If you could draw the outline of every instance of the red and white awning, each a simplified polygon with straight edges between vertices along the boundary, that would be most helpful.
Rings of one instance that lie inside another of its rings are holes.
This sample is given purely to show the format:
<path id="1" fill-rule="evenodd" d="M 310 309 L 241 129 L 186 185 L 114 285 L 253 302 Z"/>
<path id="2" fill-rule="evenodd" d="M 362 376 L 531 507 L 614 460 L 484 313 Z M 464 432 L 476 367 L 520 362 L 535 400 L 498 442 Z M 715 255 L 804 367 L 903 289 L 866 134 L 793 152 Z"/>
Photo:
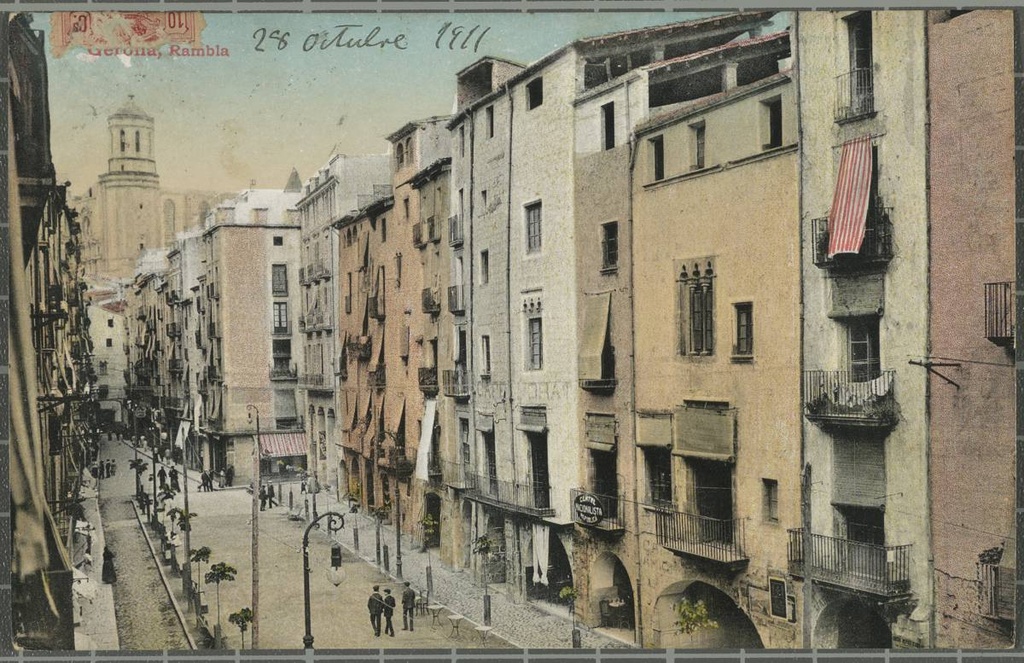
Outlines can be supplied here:
<path id="1" fill-rule="evenodd" d="M 307 452 L 307 446 L 303 432 L 285 433 L 263 434 L 260 437 L 261 454 L 265 457 L 278 457 L 305 456 Z"/>
<path id="2" fill-rule="evenodd" d="M 838 177 L 828 221 L 829 238 L 828 259 L 838 254 L 854 254 L 859 253 L 864 239 L 872 174 L 872 149 L 870 136 L 863 136 L 843 144 Z"/>

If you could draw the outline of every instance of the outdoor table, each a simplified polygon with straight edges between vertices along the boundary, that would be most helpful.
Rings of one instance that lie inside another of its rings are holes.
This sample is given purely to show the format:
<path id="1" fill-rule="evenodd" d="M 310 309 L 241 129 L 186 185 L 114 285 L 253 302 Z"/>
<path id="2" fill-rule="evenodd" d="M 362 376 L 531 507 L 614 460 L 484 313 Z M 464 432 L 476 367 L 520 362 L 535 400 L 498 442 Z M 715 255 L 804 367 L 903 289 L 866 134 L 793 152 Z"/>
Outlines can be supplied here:
<path id="1" fill-rule="evenodd" d="M 441 610 L 443 609 L 443 606 L 438 604 L 427 605 L 427 609 L 431 612 L 432 617 L 431 629 L 441 626 L 439 619 Z"/>
<path id="2" fill-rule="evenodd" d="M 457 615 L 453 614 L 448 616 L 452 626 L 452 630 L 450 634 L 449 633 L 449 638 L 453 639 L 457 639 L 461 636 L 460 629 L 460 623 L 465 618 L 461 615 Z"/>

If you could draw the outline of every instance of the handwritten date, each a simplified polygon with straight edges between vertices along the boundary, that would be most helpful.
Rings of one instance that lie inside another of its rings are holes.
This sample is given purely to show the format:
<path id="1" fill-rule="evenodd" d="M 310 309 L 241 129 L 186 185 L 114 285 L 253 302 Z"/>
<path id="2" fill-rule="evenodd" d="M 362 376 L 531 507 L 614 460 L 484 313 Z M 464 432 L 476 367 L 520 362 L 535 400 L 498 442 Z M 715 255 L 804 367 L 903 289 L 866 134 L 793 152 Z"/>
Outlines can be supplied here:
<path id="1" fill-rule="evenodd" d="M 349 49 L 406 50 L 410 44 L 409 36 L 401 32 L 392 36 L 383 34 L 379 26 L 368 27 L 361 24 L 341 24 L 331 29 L 310 34 L 301 41 L 301 49 L 306 52 L 317 50 Z M 471 50 L 476 54 L 490 28 L 481 25 L 465 26 L 445 22 L 437 32 L 434 47 L 438 50 Z M 290 32 L 277 29 L 259 28 L 252 35 L 255 51 L 263 52 L 275 50 L 280 51 L 288 49 L 292 42 L 292 36 Z"/>

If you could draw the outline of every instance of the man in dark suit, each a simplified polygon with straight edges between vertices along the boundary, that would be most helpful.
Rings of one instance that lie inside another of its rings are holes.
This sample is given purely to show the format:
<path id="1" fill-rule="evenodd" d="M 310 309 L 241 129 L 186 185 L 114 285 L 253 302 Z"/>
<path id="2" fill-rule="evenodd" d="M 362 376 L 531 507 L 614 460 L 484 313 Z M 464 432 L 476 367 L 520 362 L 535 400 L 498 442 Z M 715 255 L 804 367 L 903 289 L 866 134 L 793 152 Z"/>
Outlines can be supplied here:
<path id="1" fill-rule="evenodd" d="M 374 584 L 372 593 L 368 601 L 367 606 L 370 617 L 371 626 L 373 627 L 375 637 L 380 637 L 381 627 L 381 616 L 385 604 L 383 598 L 379 592 L 379 586 Z"/>
<path id="2" fill-rule="evenodd" d="M 416 592 L 412 590 L 409 581 L 405 581 L 401 598 L 402 602 L 403 622 L 403 630 L 413 631 L 414 612 L 416 596 Z"/>
<path id="3" fill-rule="evenodd" d="M 392 619 L 394 610 L 396 606 L 396 601 L 389 588 L 385 589 L 383 614 L 385 621 L 385 634 L 394 637 L 395 633 Z"/>

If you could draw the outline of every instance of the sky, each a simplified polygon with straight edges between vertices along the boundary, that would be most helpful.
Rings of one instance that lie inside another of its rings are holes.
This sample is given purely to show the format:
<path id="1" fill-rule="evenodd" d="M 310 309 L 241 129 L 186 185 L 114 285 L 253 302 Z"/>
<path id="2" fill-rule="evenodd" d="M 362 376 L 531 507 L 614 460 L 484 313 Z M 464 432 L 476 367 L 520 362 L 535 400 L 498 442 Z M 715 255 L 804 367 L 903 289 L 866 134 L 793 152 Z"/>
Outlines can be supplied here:
<path id="1" fill-rule="evenodd" d="M 229 192 L 247 188 L 253 179 L 259 188 L 283 187 L 293 166 L 304 180 L 325 164 L 332 153 L 360 154 L 386 152 L 385 136 L 412 119 L 452 113 L 457 70 L 488 54 L 527 64 L 579 37 L 696 18 L 711 14 L 658 12 L 654 13 L 479 14 L 207 14 L 202 44 L 228 49 L 228 57 L 173 57 L 164 46 L 161 57 L 90 57 L 79 47 L 56 59 L 48 49 L 53 159 L 60 179 L 72 181 L 72 193 L 81 194 L 106 170 L 108 151 L 106 118 L 133 94 L 138 105 L 155 118 L 157 168 L 163 188 Z M 347 33 L 359 37 L 376 25 L 382 38 L 405 34 L 407 48 L 303 50 L 302 43 L 308 36 L 325 30 L 333 36 L 340 24 L 360 24 Z M 473 48 L 449 50 L 447 41 L 436 47 L 438 31 L 446 22 L 489 29 L 474 54 Z M 274 41 L 263 39 L 263 52 L 256 51 L 258 30 L 289 32 L 287 47 L 278 50 Z M 49 14 L 35 14 L 34 27 L 49 32 Z"/>

